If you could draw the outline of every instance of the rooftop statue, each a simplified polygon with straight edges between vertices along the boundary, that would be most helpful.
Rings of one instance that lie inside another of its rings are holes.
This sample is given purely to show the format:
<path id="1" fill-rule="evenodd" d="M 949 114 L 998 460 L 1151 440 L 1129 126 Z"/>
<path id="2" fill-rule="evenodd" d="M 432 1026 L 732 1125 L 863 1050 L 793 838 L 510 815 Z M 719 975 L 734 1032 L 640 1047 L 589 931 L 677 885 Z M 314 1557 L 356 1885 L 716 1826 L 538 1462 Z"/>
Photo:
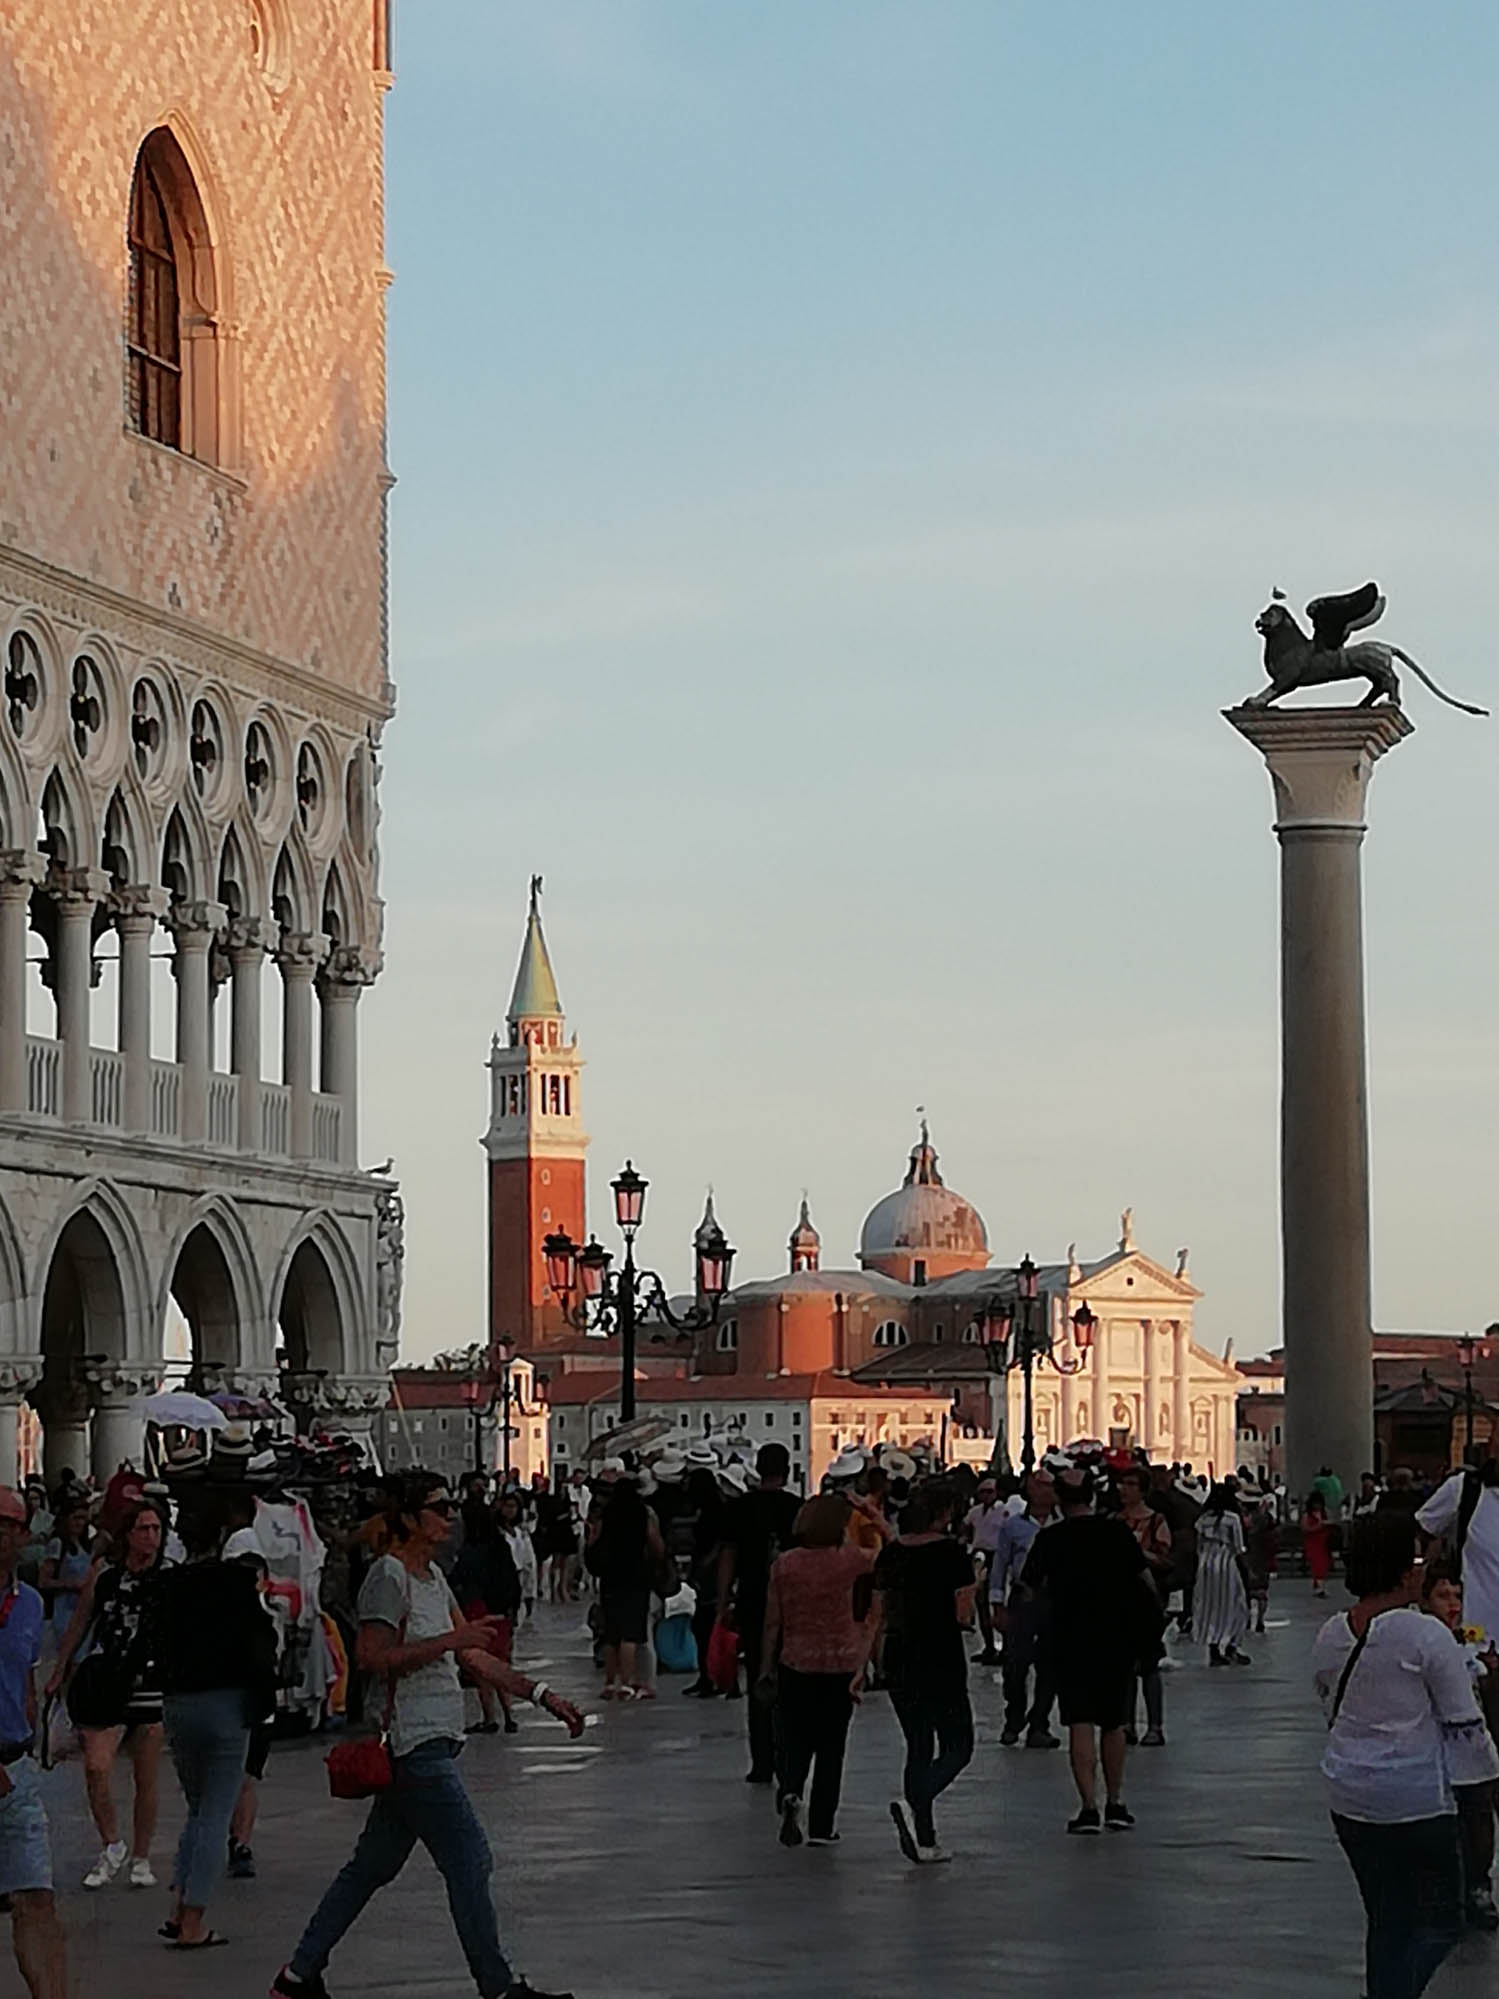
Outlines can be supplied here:
<path id="1" fill-rule="evenodd" d="M 1415 660 L 1397 646 L 1376 642 L 1346 643 L 1350 634 L 1374 624 L 1383 613 L 1387 601 L 1373 581 L 1353 592 L 1316 598 L 1306 606 L 1313 632 L 1309 639 L 1284 602 L 1284 593 L 1277 589 L 1254 627 L 1264 637 L 1264 663 L 1271 684 L 1244 702 L 1248 708 L 1268 707 L 1297 688 L 1318 686 L 1351 679 L 1368 679 L 1369 688 L 1360 705 L 1371 706 L 1382 697 L 1391 705 L 1400 706 L 1400 689 L 1394 663 L 1398 658 L 1443 702 L 1475 716 L 1489 712 L 1446 695 Z"/>

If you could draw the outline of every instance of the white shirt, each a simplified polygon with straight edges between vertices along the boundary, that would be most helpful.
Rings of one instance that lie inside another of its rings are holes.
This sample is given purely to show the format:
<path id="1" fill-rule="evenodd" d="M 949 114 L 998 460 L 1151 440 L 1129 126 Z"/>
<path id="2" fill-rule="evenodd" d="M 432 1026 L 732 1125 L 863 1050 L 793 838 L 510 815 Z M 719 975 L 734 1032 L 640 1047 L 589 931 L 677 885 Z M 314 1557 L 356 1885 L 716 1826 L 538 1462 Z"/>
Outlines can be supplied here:
<path id="1" fill-rule="evenodd" d="M 1484 1487 L 1471 1517 L 1462 1554 L 1463 1602 L 1464 1622 L 1481 1627 L 1489 1638 L 1499 1637 L 1499 1488 Z M 1465 1482 L 1463 1472 L 1454 1473 L 1415 1515 L 1418 1525 L 1428 1534 L 1454 1534 Z"/>
<path id="2" fill-rule="evenodd" d="M 1466 1660 L 1454 1637 L 1439 1620 L 1412 1607 L 1382 1612 L 1370 1624 L 1366 1642 L 1350 1674 L 1320 1765 L 1333 1813 L 1369 1823 L 1402 1823 L 1454 1813 L 1452 1784 L 1480 1782 L 1499 1774 L 1499 1759 L 1477 1703 Z M 1320 1630 L 1313 1652 L 1314 1683 L 1326 1713 L 1331 1714 L 1338 1684 L 1356 1641 L 1347 1613 L 1337 1613 Z"/>
<path id="3" fill-rule="evenodd" d="M 1007 1517 L 1005 1510 L 997 1502 L 986 1508 L 981 1504 L 974 1505 L 967 1514 L 965 1524 L 969 1532 L 971 1544 L 974 1550 L 992 1556 L 997 1550 L 1001 1530 Z"/>

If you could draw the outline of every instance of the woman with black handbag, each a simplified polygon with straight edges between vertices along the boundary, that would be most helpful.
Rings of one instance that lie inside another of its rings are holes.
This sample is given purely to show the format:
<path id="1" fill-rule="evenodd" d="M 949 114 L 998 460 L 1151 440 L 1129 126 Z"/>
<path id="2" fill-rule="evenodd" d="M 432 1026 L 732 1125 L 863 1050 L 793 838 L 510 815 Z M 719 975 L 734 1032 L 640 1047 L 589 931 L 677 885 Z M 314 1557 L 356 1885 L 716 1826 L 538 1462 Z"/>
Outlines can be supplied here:
<path id="1" fill-rule="evenodd" d="M 129 1885 L 143 1889 L 156 1885 L 149 1854 L 158 1816 L 160 1762 L 163 1739 L 161 1681 L 156 1646 L 155 1610 L 165 1523 L 155 1503 L 143 1499 L 126 1512 L 116 1542 L 117 1558 L 97 1560 L 84 1582 L 45 1693 L 52 1698 L 67 1680 L 67 1709 L 81 1739 L 89 1807 L 104 1846 L 82 1883 L 90 1891 L 106 1887 L 130 1857 Z M 132 1761 L 134 1781 L 132 1839 L 129 1845 L 120 1835 L 112 1791 L 112 1771 L 122 1745 Z M 69 1668 L 87 1638 L 87 1651 L 69 1677 Z"/>

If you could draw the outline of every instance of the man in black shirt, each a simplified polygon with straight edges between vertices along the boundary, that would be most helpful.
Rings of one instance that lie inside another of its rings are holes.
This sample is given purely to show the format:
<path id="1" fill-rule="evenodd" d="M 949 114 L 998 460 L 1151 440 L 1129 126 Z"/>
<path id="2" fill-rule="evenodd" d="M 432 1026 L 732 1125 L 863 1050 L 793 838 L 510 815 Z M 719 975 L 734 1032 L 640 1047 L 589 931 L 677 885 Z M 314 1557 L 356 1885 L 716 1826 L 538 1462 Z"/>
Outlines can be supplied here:
<path id="1" fill-rule="evenodd" d="M 1072 1770 L 1081 1805 L 1067 1831 L 1094 1835 L 1102 1829 L 1095 1797 L 1100 1748 L 1107 1792 L 1102 1823 L 1112 1830 L 1127 1831 L 1135 1822 L 1123 1800 L 1126 1725 L 1131 1695 L 1131 1676 L 1140 1657 L 1159 1638 L 1160 1604 L 1149 1582 L 1144 1554 L 1128 1525 L 1093 1513 L 1094 1482 L 1090 1472 L 1069 1470 L 1055 1480 L 1063 1519 L 1035 1540 L 1023 1572 L 1025 1586 L 1044 1592 L 1051 1606 L 1053 1659 L 1061 1720 L 1068 1726 Z"/>
<path id="2" fill-rule="evenodd" d="M 889 1806 L 903 1853 L 915 1863 L 939 1863 L 952 1857 L 937 1841 L 933 1813 L 934 1801 L 971 1760 L 974 1742 L 963 1633 L 973 1625 L 975 1585 L 972 1557 L 950 1532 L 957 1494 L 939 1481 L 917 1492 L 904 1511 L 901 1537 L 883 1549 L 873 1571 L 880 1623 L 885 1635 L 884 1674 L 907 1747 L 902 1796 Z"/>
<path id="3" fill-rule="evenodd" d="M 747 1723 L 751 1764 L 746 1781 L 766 1785 L 775 1779 L 775 1737 L 773 1703 L 759 1690 L 769 1572 L 779 1553 L 793 1545 L 795 1520 L 802 1502 L 799 1496 L 785 1489 L 790 1469 L 789 1451 L 780 1443 L 767 1443 L 757 1453 L 758 1488 L 733 1501 L 726 1510 L 718 1580 L 718 1621 L 731 1624 L 740 1635 L 748 1682 Z"/>

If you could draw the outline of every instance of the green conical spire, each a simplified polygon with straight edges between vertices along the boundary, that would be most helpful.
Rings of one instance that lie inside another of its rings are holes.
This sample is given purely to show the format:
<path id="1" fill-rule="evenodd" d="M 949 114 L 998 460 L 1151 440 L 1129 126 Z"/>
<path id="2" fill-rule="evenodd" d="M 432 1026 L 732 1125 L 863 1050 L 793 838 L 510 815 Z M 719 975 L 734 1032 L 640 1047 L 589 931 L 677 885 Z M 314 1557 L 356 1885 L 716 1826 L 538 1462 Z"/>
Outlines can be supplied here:
<path id="1" fill-rule="evenodd" d="M 509 1022 L 549 1017 L 563 1018 L 563 1011 L 540 919 L 539 904 L 543 878 L 537 874 L 531 878 L 530 905 L 526 932 L 508 1013 Z"/>

